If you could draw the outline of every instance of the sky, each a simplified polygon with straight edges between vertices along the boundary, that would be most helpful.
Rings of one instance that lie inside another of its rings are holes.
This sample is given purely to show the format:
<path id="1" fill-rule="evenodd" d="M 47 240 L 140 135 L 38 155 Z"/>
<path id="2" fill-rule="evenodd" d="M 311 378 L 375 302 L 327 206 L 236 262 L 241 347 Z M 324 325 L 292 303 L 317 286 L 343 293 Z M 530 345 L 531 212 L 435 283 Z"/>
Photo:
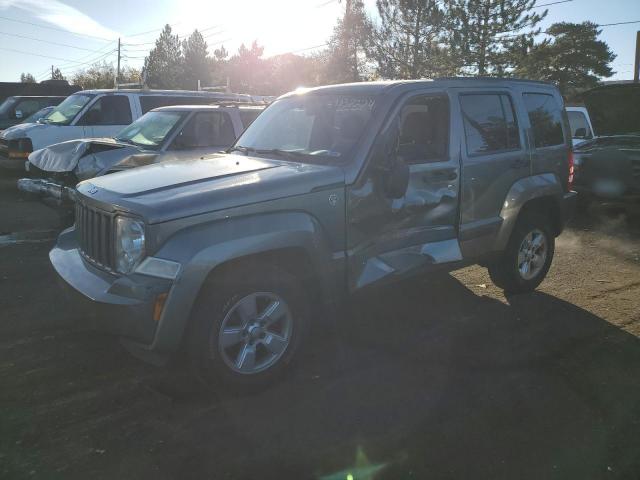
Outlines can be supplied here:
<path id="1" fill-rule="evenodd" d="M 67 76 L 102 59 L 115 64 L 117 39 L 122 38 L 122 64 L 140 67 L 146 54 L 167 22 L 180 37 L 187 36 L 196 28 L 202 32 L 212 51 L 222 45 L 231 53 L 235 52 L 241 43 L 249 44 L 254 40 L 265 47 L 265 56 L 290 52 L 304 54 L 323 48 L 345 4 L 337 0 L 235 0 L 227 2 L 212 0 L 110 0 L 0 0 L 0 81 L 18 81 L 22 72 L 32 73 L 38 81 L 50 77 L 51 65 L 55 65 Z M 640 0 L 608 0 L 604 9 L 602 0 L 572 0 L 545 7 L 550 10 L 541 28 L 560 21 L 577 22 L 589 20 L 600 24 L 640 20 Z M 617 57 L 613 64 L 616 73 L 612 79 L 632 79 L 636 31 L 640 30 L 640 23 L 635 24 L 603 27 L 600 38 L 607 42 Z M 375 0 L 365 0 L 368 11 L 375 14 Z M 538 0 L 538 4 L 551 3 L 555 0 Z"/>

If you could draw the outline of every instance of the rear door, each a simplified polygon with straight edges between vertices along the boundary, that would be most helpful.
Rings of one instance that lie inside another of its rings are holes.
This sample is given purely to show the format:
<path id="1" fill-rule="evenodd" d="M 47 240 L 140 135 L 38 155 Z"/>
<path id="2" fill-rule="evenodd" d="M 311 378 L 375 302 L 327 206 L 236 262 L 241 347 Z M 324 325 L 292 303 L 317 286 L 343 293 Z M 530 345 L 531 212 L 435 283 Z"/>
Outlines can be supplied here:
<path id="1" fill-rule="evenodd" d="M 458 197 L 460 172 L 458 139 L 451 136 L 450 98 L 445 91 L 416 92 L 405 98 L 397 105 L 390 123 L 399 125 L 397 136 L 397 153 L 410 167 L 409 186 L 403 198 L 389 199 L 380 186 L 380 166 L 375 164 L 386 159 L 374 159 L 368 167 L 359 183 L 347 189 L 348 203 L 347 237 L 349 257 L 349 284 L 352 291 L 385 279 L 398 276 L 427 266 L 461 260 L 457 239 Z"/>
<path id="2" fill-rule="evenodd" d="M 518 120 L 518 104 L 514 100 L 514 94 L 509 88 L 498 89 L 460 89 L 456 91 L 455 105 L 459 113 L 459 129 L 464 134 L 461 149 L 463 176 L 461 186 L 460 237 L 462 250 L 465 257 L 475 257 L 493 250 L 495 237 L 502 222 L 500 214 L 507 194 L 513 184 L 519 179 L 530 174 L 530 161 L 523 132 Z"/>
<path id="3" fill-rule="evenodd" d="M 523 105 L 526 110 L 530 126 L 530 140 L 532 151 L 531 155 L 532 163 L 532 174 L 552 173 L 556 175 L 561 185 L 567 185 L 568 175 L 568 158 L 571 142 L 568 121 L 564 122 L 566 118 L 562 99 L 558 93 L 543 87 L 527 86 L 522 93 Z"/>
<path id="4" fill-rule="evenodd" d="M 83 127 L 84 137 L 112 137 L 125 127 L 131 123 L 133 118 L 132 110 L 133 106 L 130 97 L 124 94 L 116 94 L 112 95 L 104 95 L 96 99 L 93 103 L 82 115 L 76 124 Z"/>

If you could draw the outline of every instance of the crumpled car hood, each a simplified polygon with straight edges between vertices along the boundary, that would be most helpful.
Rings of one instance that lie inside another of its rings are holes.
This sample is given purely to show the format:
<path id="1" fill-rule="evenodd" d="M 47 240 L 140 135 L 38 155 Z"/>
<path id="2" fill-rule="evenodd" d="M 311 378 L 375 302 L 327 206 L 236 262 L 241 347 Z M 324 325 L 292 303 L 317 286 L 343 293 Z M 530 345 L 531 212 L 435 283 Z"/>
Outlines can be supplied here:
<path id="1" fill-rule="evenodd" d="M 55 144 L 45 148 L 35 151 L 29 155 L 29 162 L 39 169 L 49 172 L 71 172 L 77 167 L 80 160 L 89 155 L 93 155 L 98 167 L 100 166 L 99 156 L 103 155 L 109 157 L 114 155 L 121 159 L 139 152 L 136 147 L 128 144 L 120 143 L 111 138 L 100 138 L 98 139 L 88 139 L 72 140 Z M 114 159 L 110 158 L 106 159 L 105 167 L 114 163 Z"/>

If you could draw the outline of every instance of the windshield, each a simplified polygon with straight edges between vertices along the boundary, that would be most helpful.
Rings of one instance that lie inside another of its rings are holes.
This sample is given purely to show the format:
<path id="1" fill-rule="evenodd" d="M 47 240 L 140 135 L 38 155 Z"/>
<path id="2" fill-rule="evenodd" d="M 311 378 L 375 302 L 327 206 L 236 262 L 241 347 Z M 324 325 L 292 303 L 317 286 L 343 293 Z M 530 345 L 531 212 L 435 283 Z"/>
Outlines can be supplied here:
<path id="1" fill-rule="evenodd" d="M 9 113 L 13 108 L 17 101 L 18 100 L 14 97 L 10 97 L 6 99 L 0 105 L 0 118 L 8 118 L 9 114 Z"/>
<path id="2" fill-rule="evenodd" d="M 95 95 L 81 94 L 75 94 L 68 97 L 62 102 L 48 115 L 44 119 L 45 123 L 60 125 L 69 125 L 75 117 L 93 97 Z"/>
<path id="3" fill-rule="evenodd" d="M 144 148 L 155 150 L 160 148 L 164 140 L 186 114 L 186 112 L 157 112 L 153 111 L 145 114 L 139 119 L 124 129 L 116 136 L 116 140 L 131 143 Z"/>
<path id="4" fill-rule="evenodd" d="M 50 106 L 47 106 L 37 111 L 21 122 L 24 123 L 35 123 L 40 119 L 44 117 L 50 113 L 52 111 L 54 107 Z"/>
<path id="5" fill-rule="evenodd" d="M 342 163 L 348 160 L 350 154 L 361 135 L 371 116 L 375 100 L 370 96 L 332 95 L 302 95 L 285 98 L 277 101 L 264 111 L 248 128 L 236 143 L 235 149 L 260 153 L 281 153 L 296 154 L 296 159 L 314 161 L 314 159 Z"/>

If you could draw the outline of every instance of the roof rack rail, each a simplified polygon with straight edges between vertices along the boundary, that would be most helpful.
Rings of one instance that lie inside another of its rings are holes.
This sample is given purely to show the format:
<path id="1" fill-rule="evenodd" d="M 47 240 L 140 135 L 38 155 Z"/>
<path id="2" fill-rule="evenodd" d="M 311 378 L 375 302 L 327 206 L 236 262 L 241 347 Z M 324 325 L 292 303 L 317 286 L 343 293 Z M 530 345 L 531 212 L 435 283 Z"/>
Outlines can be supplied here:
<path id="1" fill-rule="evenodd" d="M 261 101 L 241 100 L 220 100 L 218 101 L 214 100 L 209 104 L 220 106 L 265 106 L 271 103 L 271 101 L 267 101 L 265 100 Z"/>

